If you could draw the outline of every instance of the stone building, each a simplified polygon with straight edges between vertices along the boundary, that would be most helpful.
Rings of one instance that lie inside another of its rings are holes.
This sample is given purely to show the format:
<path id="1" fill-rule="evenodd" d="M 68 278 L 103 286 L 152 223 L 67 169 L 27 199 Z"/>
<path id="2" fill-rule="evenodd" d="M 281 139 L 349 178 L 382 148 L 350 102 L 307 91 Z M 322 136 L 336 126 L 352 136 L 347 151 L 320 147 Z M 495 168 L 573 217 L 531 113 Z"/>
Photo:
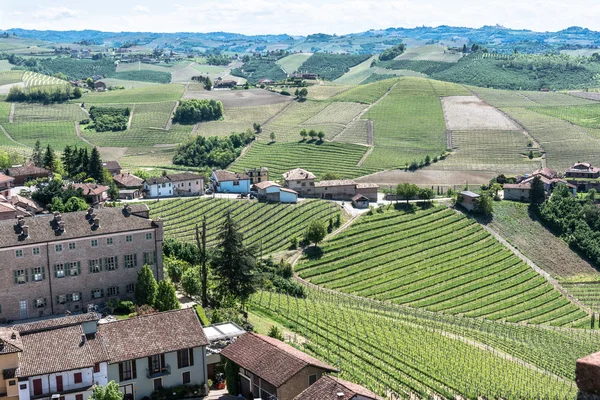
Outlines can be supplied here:
<path id="1" fill-rule="evenodd" d="M 293 190 L 297 192 L 302 196 L 307 197 L 311 197 L 315 196 L 315 175 L 306 170 L 299 168 L 294 169 L 284 173 L 283 176 L 286 188 Z"/>
<path id="2" fill-rule="evenodd" d="M 162 221 L 149 220 L 149 211 L 146 205 L 140 204 L 122 208 L 109 208 L 28 218 L 0 221 L 0 257 L 3 261 L 0 271 L 0 322 L 86 310 L 88 305 L 105 302 L 111 298 L 133 298 L 137 274 L 144 264 L 150 265 L 157 279 L 163 279 L 162 254 L 163 230 Z"/>

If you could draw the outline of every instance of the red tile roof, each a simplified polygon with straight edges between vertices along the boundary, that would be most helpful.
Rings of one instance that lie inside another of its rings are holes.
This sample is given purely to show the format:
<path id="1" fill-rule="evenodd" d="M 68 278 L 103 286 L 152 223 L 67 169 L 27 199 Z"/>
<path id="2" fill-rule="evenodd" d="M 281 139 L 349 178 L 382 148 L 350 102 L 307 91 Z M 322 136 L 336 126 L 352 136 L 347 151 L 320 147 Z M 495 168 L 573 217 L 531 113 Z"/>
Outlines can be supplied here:
<path id="1" fill-rule="evenodd" d="M 26 334 L 72 326 L 81 324 L 85 322 L 98 321 L 101 317 L 96 313 L 85 313 L 56 318 L 50 318 L 28 323 L 18 324 L 13 326 L 14 329 L 22 334 Z"/>
<path id="2" fill-rule="evenodd" d="M 90 183 L 74 183 L 72 185 L 74 189 L 78 189 L 80 188 L 83 190 L 83 194 L 86 195 L 98 195 L 111 189 L 107 186 Z"/>
<path id="3" fill-rule="evenodd" d="M 147 357 L 153 355 L 190 348 L 205 346 L 209 344 L 196 313 L 193 308 L 146 315 L 99 325 L 99 334 L 104 340 L 110 359 L 110 364 L 128 360 Z"/>
<path id="4" fill-rule="evenodd" d="M 239 337 L 222 351 L 221 355 L 232 361 L 278 388 L 307 366 L 314 366 L 330 372 L 337 372 L 336 368 L 304 353 L 285 343 L 271 337 L 248 332 Z"/>
<path id="5" fill-rule="evenodd" d="M 257 184 L 253 185 L 259 189 L 265 189 L 272 186 L 280 187 L 282 186 L 272 181 L 262 181 L 264 182 L 255 183 Z"/>
<path id="6" fill-rule="evenodd" d="M 50 175 L 52 172 L 46 169 L 37 167 L 32 164 L 27 164 L 29 165 L 7 168 L 7 174 L 12 177 L 22 176 L 43 175 Z"/>
<path id="7" fill-rule="evenodd" d="M 103 162 L 103 167 L 106 168 L 110 171 L 112 171 L 121 170 L 122 168 L 118 161 L 105 161 L 107 162 Z"/>
<path id="8" fill-rule="evenodd" d="M 18 352 L 22 351 L 23 347 L 20 335 L 18 332 L 11 327 L 0 327 L 0 354 L 6 354 Z"/>
<path id="9" fill-rule="evenodd" d="M 297 396 L 293 400 L 350 400 L 360 396 L 361 399 L 370 400 L 382 400 L 384 399 L 360 385 L 337 378 L 329 375 L 325 375 L 315 383 L 310 386 Z"/>
<path id="10" fill-rule="evenodd" d="M 113 179 L 117 185 L 118 185 L 125 187 L 141 187 L 143 184 L 144 180 L 134 175 L 129 173 L 124 173 L 126 174 L 118 174 L 113 177 Z"/>
<path id="11" fill-rule="evenodd" d="M 326 187 L 345 186 L 355 186 L 356 182 L 352 180 L 323 180 L 325 181 L 316 182 L 315 185 L 317 187 Z"/>
<path id="12" fill-rule="evenodd" d="M 14 181 L 14 178 L 10 176 L 6 175 L 2 173 L 0 173 L 0 183 L 2 183 Z"/>
<path id="13" fill-rule="evenodd" d="M 229 171 L 223 170 L 216 170 L 212 172 L 219 182 L 228 181 L 244 180 L 248 180 L 249 178 L 250 177 L 246 174 L 242 173 L 234 173 Z"/>
<path id="14" fill-rule="evenodd" d="M 551 179 L 556 177 L 557 175 L 557 171 L 550 168 L 544 167 L 546 168 L 541 168 L 535 171 L 531 174 L 532 176 L 539 175 L 545 176 L 546 178 Z"/>

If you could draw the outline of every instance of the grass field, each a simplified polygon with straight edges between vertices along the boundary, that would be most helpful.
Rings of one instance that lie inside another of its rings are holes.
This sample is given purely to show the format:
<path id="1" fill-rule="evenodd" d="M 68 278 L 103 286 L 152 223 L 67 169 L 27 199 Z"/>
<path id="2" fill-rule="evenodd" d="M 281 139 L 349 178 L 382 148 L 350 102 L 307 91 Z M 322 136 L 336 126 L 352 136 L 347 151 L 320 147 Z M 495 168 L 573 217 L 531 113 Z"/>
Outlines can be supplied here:
<path id="1" fill-rule="evenodd" d="M 205 198 L 197 199 L 178 199 L 155 202 L 148 202 L 151 218 L 161 217 L 165 222 L 164 232 L 166 236 L 189 242 L 195 241 L 195 230 L 196 224 L 201 224 L 203 218 L 207 217 L 207 243 L 210 247 L 216 244 L 216 237 L 218 230 L 224 221 L 226 214 L 230 213 L 233 218 L 240 223 L 241 231 L 244 235 L 244 241 L 246 245 L 257 246 L 257 251 L 264 255 L 288 248 L 291 238 L 301 236 L 311 220 L 316 219 L 327 221 L 331 218 L 335 218 L 339 211 L 336 204 L 319 200 L 306 200 L 296 205 L 260 203 L 256 201 Z"/>
<path id="2" fill-rule="evenodd" d="M 168 85 L 155 85 L 134 89 L 109 91 L 105 92 L 91 92 L 86 94 L 79 102 L 83 101 L 91 103 L 114 103 L 118 104 L 127 103 L 145 103 L 169 101 L 176 101 L 180 99 L 185 89 L 183 85 L 170 84 Z"/>
<path id="3" fill-rule="evenodd" d="M 309 53 L 297 53 L 295 54 L 291 54 L 287 56 L 276 61 L 277 64 L 287 73 L 293 73 L 298 70 L 303 63 L 313 54 Z"/>
<path id="4" fill-rule="evenodd" d="M 51 121 L 79 121 L 89 117 L 78 104 L 54 104 L 44 105 L 36 103 L 14 103 L 14 112 L 13 123 L 29 122 L 39 122 L 41 123 Z"/>
<path id="5" fill-rule="evenodd" d="M 22 81 L 23 71 L 1 71 L 0 74 L 0 86 L 5 85 L 21 82 Z"/>
<path id="6" fill-rule="evenodd" d="M 428 45 L 416 47 L 408 48 L 404 53 L 397 57 L 398 60 L 416 60 L 440 62 L 450 62 L 448 63 L 457 62 L 462 57 L 461 53 L 452 53 L 447 52 L 445 47 L 441 45 Z"/>
<path id="7" fill-rule="evenodd" d="M 354 87 L 332 98 L 333 101 L 354 102 L 372 104 L 383 96 L 397 81 L 396 79 L 391 79 L 377 82 L 366 85 Z"/>
<path id="8" fill-rule="evenodd" d="M 311 100 L 326 100 L 331 98 L 351 88 L 353 86 L 345 85 L 339 85 L 330 83 L 326 83 L 320 85 L 318 84 L 308 87 L 308 94 L 307 98 Z"/>
<path id="9" fill-rule="evenodd" d="M 110 77 L 117 79 L 155 83 L 160 83 L 165 84 L 171 82 L 171 72 L 153 71 L 149 70 L 145 70 L 137 71 L 134 70 L 130 71 L 124 71 L 115 73 Z"/>
<path id="10" fill-rule="evenodd" d="M 115 87 L 123 87 L 126 89 L 135 89 L 153 86 L 158 85 L 157 83 L 137 81 L 119 79 L 111 78 L 105 78 L 101 81 L 105 82 L 108 87 L 112 86 Z"/>
<path id="11" fill-rule="evenodd" d="M 12 69 L 13 66 L 7 61 L 9 60 L 0 60 L 0 72 L 8 71 Z"/>
<path id="12" fill-rule="evenodd" d="M 551 329 L 537 326 L 505 323 L 480 319 L 461 318 L 383 303 L 377 303 L 343 295 L 308 289 L 308 298 L 304 300 L 268 292 L 260 292 L 252 297 L 250 307 L 252 312 L 271 319 L 293 331 L 307 342 L 297 340 L 302 349 L 336 366 L 342 371 L 340 377 L 361 384 L 385 397 L 405 399 L 445 398 L 482 399 L 575 399 L 577 390 L 574 383 L 574 364 L 577 359 L 597 350 L 600 343 L 598 331 L 565 329 Z"/>
<path id="13" fill-rule="evenodd" d="M 572 106 L 537 107 L 531 109 L 537 112 L 552 116 L 586 128 L 600 129 L 600 104 L 586 104 L 588 105 Z"/>
<path id="14" fill-rule="evenodd" d="M 227 71 L 227 67 L 225 66 L 219 66 L 203 64 L 194 64 L 193 63 L 192 68 L 202 74 L 219 74 L 225 71 Z"/>
<path id="15" fill-rule="evenodd" d="M 346 73 L 341 77 L 335 80 L 335 83 L 342 84 L 353 85 L 357 85 L 364 81 L 371 75 L 375 72 L 376 68 L 371 66 L 372 62 L 377 57 L 372 57 L 353 67 Z"/>
<path id="16" fill-rule="evenodd" d="M 321 245 L 322 256 L 307 256 L 295 267 L 300 276 L 315 284 L 356 295 L 453 315 L 559 326 L 589 324 L 589 316 L 563 296 L 541 277 L 472 220 L 445 207 L 437 206 L 424 211 L 400 212 L 393 209 L 373 216 L 364 216 L 347 229 Z"/>
<path id="17" fill-rule="evenodd" d="M 67 145 L 83 147 L 88 145 L 78 138 L 76 133 L 75 126 L 73 121 L 49 121 L 42 123 L 30 122 L 7 124 L 3 125 L 10 136 L 18 142 L 30 147 L 34 146 L 36 141 L 39 140 L 44 148 L 49 143 L 55 150 L 61 150 Z"/>
<path id="18" fill-rule="evenodd" d="M 281 175 L 287 171 L 299 167 L 310 171 L 319 178 L 327 172 L 337 173 L 344 178 L 353 178 L 375 172 L 366 168 L 356 166 L 368 148 L 365 146 L 342 143 L 324 142 L 320 144 L 318 142 L 288 143 L 275 143 L 269 144 L 261 142 L 255 142 L 244 156 L 234 163 L 230 168 L 235 171 L 242 171 L 246 168 L 254 168 L 260 166 L 268 166 L 270 177 L 274 180 L 281 179 Z"/>

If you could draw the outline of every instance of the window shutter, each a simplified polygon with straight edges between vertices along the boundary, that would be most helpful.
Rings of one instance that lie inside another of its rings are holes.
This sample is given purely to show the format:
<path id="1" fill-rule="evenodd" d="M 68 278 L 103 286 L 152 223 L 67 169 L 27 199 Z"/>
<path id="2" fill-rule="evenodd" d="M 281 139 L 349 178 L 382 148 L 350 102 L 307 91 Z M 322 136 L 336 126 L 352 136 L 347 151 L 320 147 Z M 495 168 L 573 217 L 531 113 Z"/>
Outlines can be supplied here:
<path id="1" fill-rule="evenodd" d="M 131 365 L 132 375 L 133 379 L 136 379 L 137 377 L 136 365 L 136 361 L 135 359 L 130 361 Z"/>
<path id="2" fill-rule="evenodd" d="M 103 263 L 102 262 L 102 258 L 98 259 L 98 265 L 100 273 L 102 271 L 102 267 Z"/>
<path id="3" fill-rule="evenodd" d="M 54 273 L 55 278 L 57 278 L 57 266 L 55 263 L 53 267 Z"/>
<path id="4" fill-rule="evenodd" d="M 99 297 L 103 298 L 104 296 L 104 289 L 100 289 L 101 296 Z"/>
<path id="5" fill-rule="evenodd" d="M 182 367 L 182 361 L 181 357 L 182 359 L 181 351 L 177 351 L 177 357 L 178 369 L 181 369 Z"/>
<path id="6" fill-rule="evenodd" d="M 56 304 L 60 304 L 60 296 L 56 296 Z"/>
<path id="7" fill-rule="evenodd" d="M 42 271 L 42 280 L 45 280 L 46 279 L 45 272 L 45 267 L 41 267 Z"/>
<path id="8" fill-rule="evenodd" d="M 119 381 L 123 381 L 124 380 L 123 377 L 123 363 L 121 363 L 123 362 L 119 363 Z"/>
<path id="9" fill-rule="evenodd" d="M 30 268 L 31 272 L 32 280 L 35 280 L 35 272 L 34 268 Z"/>
<path id="10" fill-rule="evenodd" d="M 149 370 L 152 374 L 153 369 L 152 362 L 152 357 L 149 357 L 147 358 L 148 362 L 148 372 Z"/>
<path id="11" fill-rule="evenodd" d="M 133 266 L 136 267 L 137 267 L 137 254 L 134 254 L 133 257 Z"/>
<path id="12" fill-rule="evenodd" d="M 187 351 L 189 351 L 189 365 L 192 366 L 194 365 L 193 350 L 193 348 L 191 348 Z"/>
<path id="13" fill-rule="evenodd" d="M 92 273 L 93 273 L 93 260 L 89 260 L 88 262 L 89 266 L 89 272 Z"/>
<path id="14" fill-rule="evenodd" d="M 93 290 L 89 293 L 91 293 L 91 298 L 92 300 L 95 299 L 94 294 L 94 290 Z"/>
<path id="15" fill-rule="evenodd" d="M 13 271 L 14 275 L 14 283 L 17 284 L 18 284 L 18 271 L 16 270 Z"/>
<path id="16" fill-rule="evenodd" d="M 165 361 L 165 357 L 164 353 L 160 355 L 161 364 L 161 368 L 164 368 L 166 365 Z"/>
<path id="17" fill-rule="evenodd" d="M 28 269 L 23 270 L 25 271 L 25 281 L 28 282 L 29 280 L 28 273 Z"/>
<path id="18" fill-rule="evenodd" d="M 114 265 L 115 269 L 118 269 L 118 256 L 115 256 L 114 259 Z"/>

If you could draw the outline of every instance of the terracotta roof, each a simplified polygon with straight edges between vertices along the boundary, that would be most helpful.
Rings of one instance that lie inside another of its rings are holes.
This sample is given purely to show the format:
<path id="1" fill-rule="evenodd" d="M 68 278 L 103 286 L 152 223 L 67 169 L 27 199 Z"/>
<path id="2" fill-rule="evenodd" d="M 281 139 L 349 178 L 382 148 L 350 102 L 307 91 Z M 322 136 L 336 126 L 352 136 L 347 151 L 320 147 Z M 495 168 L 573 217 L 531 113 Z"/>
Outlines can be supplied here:
<path id="1" fill-rule="evenodd" d="M 531 189 L 531 186 L 529 182 L 527 183 L 509 184 L 504 184 L 503 187 L 505 189 Z"/>
<path id="2" fill-rule="evenodd" d="M 317 359 L 306 354 L 281 341 L 266 336 L 248 332 L 239 337 L 222 351 L 221 355 L 265 380 L 276 387 L 280 387 L 282 385 L 304 368 L 310 365 L 323 369 L 330 372 L 337 372 L 336 368 L 322 362 Z"/>
<path id="3" fill-rule="evenodd" d="M 144 181 L 146 184 L 151 185 L 160 184 L 170 182 L 170 179 L 166 176 L 161 176 L 157 177 L 153 177 L 148 179 Z"/>
<path id="4" fill-rule="evenodd" d="M 14 195 L 16 196 L 11 197 L 10 202 L 12 205 L 17 206 L 23 206 L 31 208 L 35 210 L 35 211 L 39 211 L 43 210 L 43 206 L 42 208 L 35 200 L 24 197 L 19 195 Z"/>
<path id="5" fill-rule="evenodd" d="M 37 167 L 32 164 L 27 164 L 29 165 L 7 168 L 7 174 L 12 177 L 23 176 L 37 175 L 38 174 L 50 175 L 52 172 L 46 169 Z"/>
<path id="6" fill-rule="evenodd" d="M 294 398 L 294 400 L 350 400 L 360 396 L 361 400 L 382 400 L 384 399 L 360 385 L 350 382 L 329 375 L 325 375 Z"/>
<path id="7" fill-rule="evenodd" d="M 84 196 L 91 195 L 99 195 L 104 192 L 108 191 L 110 189 L 108 186 L 100 185 L 92 183 L 73 183 L 72 186 L 75 189 L 79 189 L 80 187 L 83 191 Z"/>
<path id="8" fill-rule="evenodd" d="M 0 213 L 7 213 L 16 212 L 16 208 L 11 204 L 6 202 L 0 202 Z"/>
<path id="9" fill-rule="evenodd" d="M 2 173 L 0 173 L 0 183 L 9 182 L 14 181 L 14 178 L 10 176 L 6 175 Z"/>
<path id="10" fill-rule="evenodd" d="M 356 194 L 351 200 L 353 201 L 357 201 L 361 200 L 364 201 L 364 200 L 368 201 L 369 199 L 369 198 L 359 193 L 360 194 Z"/>
<path id="11" fill-rule="evenodd" d="M 598 167 L 594 167 L 589 163 L 576 163 L 570 168 L 565 172 L 582 173 L 580 172 L 596 173 L 600 172 L 600 168 Z"/>
<path id="12" fill-rule="evenodd" d="M 247 174 L 239 173 L 234 173 L 229 171 L 223 170 L 216 170 L 212 172 L 219 182 L 227 181 L 246 180 L 250 179 L 248 175 Z"/>
<path id="13" fill-rule="evenodd" d="M 0 354 L 8 354 L 22 351 L 23 347 L 21 339 L 19 332 L 11 327 L 0 327 Z"/>
<path id="14" fill-rule="evenodd" d="M 132 213 L 128 214 L 123 209 L 108 207 L 94 211 L 100 220 L 100 227 L 94 227 L 86 217 L 87 211 L 64 213 L 60 216 L 65 224 L 65 231 L 59 234 L 54 229 L 53 215 L 41 215 L 26 219 L 26 223 L 29 227 L 29 235 L 25 238 L 15 228 L 15 220 L 0 220 L 0 248 L 47 242 L 57 241 L 123 232 L 155 228 L 152 220 L 134 214 L 143 213 L 148 211 L 148 206 L 144 204 L 132 204 Z"/>
<path id="15" fill-rule="evenodd" d="M 14 325 L 13 329 L 24 335 L 37 332 L 82 324 L 83 322 L 98 321 L 101 317 L 96 313 L 81 313 L 83 314 L 72 315 L 56 318 L 50 318 L 38 321 L 27 323 Z"/>
<path id="16" fill-rule="evenodd" d="M 541 175 L 537 175 L 544 184 L 548 185 L 552 183 L 552 179 L 546 178 L 545 176 Z M 527 183 L 532 182 L 535 178 L 537 176 L 530 176 L 519 183 Z"/>
<path id="17" fill-rule="evenodd" d="M 113 179 L 117 185 L 119 185 L 125 187 L 141 187 L 143 184 L 144 180 L 132 174 L 128 173 L 124 174 L 118 174 L 113 177 Z"/>
<path id="18" fill-rule="evenodd" d="M 357 189 L 370 188 L 379 188 L 379 186 L 375 183 L 357 183 L 356 187 Z"/>
<path id="19" fill-rule="evenodd" d="M 16 374 L 19 377 L 25 377 L 48 374 L 63 371 L 91 367 L 95 364 L 92 354 L 92 350 L 86 341 L 82 343 L 82 336 L 84 336 L 84 331 L 81 325 L 75 325 L 56 329 L 43 331 L 22 336 L 23 346 L 24 350 L 21 355 L 19 365 Z"/>
<path id="20" fill-rule="evenodd" d="M 286 180 L 295 180 L 314 179 L 317 177 L 316 176 L 310 172 L 300 168 L 297 168 L 292 170 L 288 171 L 283 174 L 283 178 Z"/>
<path id="21" fill-rule="evenodd" d="M 107 168 L 109 171 L 112 170 L 119 170 L 122 168 L 118 161 L 107 161 L 102 163 L 103 167 Z"/>
<path id="22" fill-rule="evenodd" d="M 282 186 L 272 181 L 262 181 L 264 182 L 255 183 L 257 184 L 253 185 L 259 189 L 265 189 L 272 186 L 280 187 Z"/>
<path id="23" fill-rule="evenodd" d="M 205 346 L 209 344 L 196 313 L 193 308 L 146 315 L 99 325 L 99 334 L 104 340 L 110 359 L 110 363 L 116 363 L 126 360 L 148 357 L 148 356 L 190 348 Z"/>
<path id="24" fill-rule="evenodd" d="M 317 182 L 315 184 L 316 187 L 328 187 L 343 186 L 347 186 L 356 185 L 356 182 L 352 180 L 327 180 L 323 181 Z"/>
<path id="25" fill-rule="evenodd" d="M 205 178 L 203 175 L 194 173 L 184 172 L 185 173 L 170 174 L 166 176 L 172 181 L 177 182 L 191 180 L 200 180 L 200 179 L 204 180 Z"/>
<path id="26" fill-rule="evenodd" d="M 555 178 L 557 175 L 557 171 L 550 168 L 544 167 L 546 168 L 541 168 L 535 171 L 531 174 L 533 176 L 538 175 L 542 175 L 548 178 L 549 179 Z"/>

